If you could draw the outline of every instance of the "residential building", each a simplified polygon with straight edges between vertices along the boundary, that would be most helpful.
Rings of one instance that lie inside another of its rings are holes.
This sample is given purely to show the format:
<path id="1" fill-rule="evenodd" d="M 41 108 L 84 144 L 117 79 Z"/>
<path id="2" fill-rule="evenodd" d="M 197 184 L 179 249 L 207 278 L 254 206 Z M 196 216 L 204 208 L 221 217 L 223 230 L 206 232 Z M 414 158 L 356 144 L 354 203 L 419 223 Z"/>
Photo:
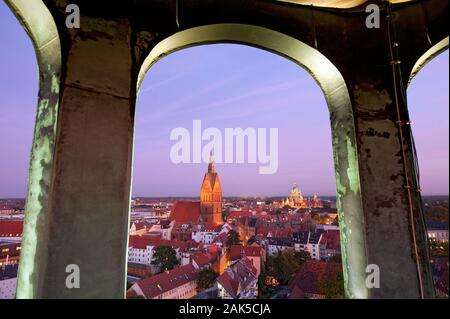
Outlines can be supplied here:
<path id="1" fill-rule="evenodd" d="M 234 262 L 216 279 L 215 286 L 218 290 L 218 297 L 221 299 L 256 299 L 258 294 L 257 283 L 258 282 L 257 271 L 251 260 L 246 257 Z"/>
<path id="2" fill-rule="evenodd" d="M 256 270 L 256 275 L 258 278 L 261 273 L 261 265 L 265 263 L 265 252 L 263 248 L 259 246 L 247 246 L 233 245 L 230 249 L 229 257 L 231 262 L 241 259 L 245 257 L 249 259 L 252 263 Z"/>
<path id="3" fill-rule="evenodd" d="M 427 229 L 428 237 L 430 240 L 434 240 L 440 242 L 448 242 L 449 240 L 449 226 L 448 222 L 431 221 L 427 221 Z"/>
<path id="4" fill-rule="evenodd" d="M 148 299 L 189 299 L 196 295 L 198 273 L 192 264 L 189 264 L 184 266 L 180 266 L 173 269 L 142 280 L 137 282 L 127 291 L 126 298 L 131 299 L 141 298 Z"/>

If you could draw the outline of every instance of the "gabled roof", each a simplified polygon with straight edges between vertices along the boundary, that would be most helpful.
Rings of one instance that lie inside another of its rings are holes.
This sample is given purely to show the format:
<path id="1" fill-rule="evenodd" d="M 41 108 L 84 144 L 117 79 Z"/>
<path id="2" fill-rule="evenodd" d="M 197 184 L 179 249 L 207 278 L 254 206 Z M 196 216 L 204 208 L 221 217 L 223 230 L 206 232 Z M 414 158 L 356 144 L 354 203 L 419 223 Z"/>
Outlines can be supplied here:
<path id="1" fill-rule="evenodd" d="M 268 240 L 269 245 L 282 246 L 288 247 L 292 247 L 293 246 L 293 242 L 289 239 L 283 238 L 275 238 L 269 237 Z"/>
<path id="2" fill-rule="evenodd" d="M 194 242 L 192 240 L 186 241 L 166 240 L 160 239 L 156 239 L 151 236 L 141 236 L 135 235 L 137 236 L 129 236 L 129 247 L 131 248 L 141 249 L 145 250 L 149 246 L 159 247 L 160 246 L 169 246 L 175 249 L 179 248 L 181 251 L 187 248 L 192 247 Z"/>
<path id="3" fill-rule="evenodd" d="M 257 246 L 250 246 L 232 245 L 230 249 L 230 260 L 234 260 L 241 259 L 243 256 L 248 257 L 261 257 L 262 253 L 262 248 Z"/>
<path id="4" fill-rule="evenodd" d="M 188 283 L 197 279 L 198 273 L 191 263 L 183 266 L 177 267 L 169 271 L 161 273 L 137 282 L 135 285 L 138 285 L 142 291 L 146 299 L 151 299 L 156 297 L 164 293 Z M 132 287 L 128 290 L 127 294 L 127 298 L 135 297 L 138 295 Z"/>
<path id="5" fill-rule="evenodd" d="M 298 231 L 300 232 L 293 233 L 292 237 L 294 242 L 300 244 L 306 245 L 308 243 L 310 232 L 308 231 Z"/>
<path id="6" fill-rule="evenodd" d="M 200 268 L 201 268 L 211 263 L 212 261 L 212 256 L 209 254 L 205 252 L 196 252 L 192 258 L 192 261 Z"/>
<path id="7" fill-rule="evenodd" d="M 225 272 L 216 279 L 219 284 L 227 291 L 229 295 L 235 298 L 239 295 L 240 291 L 247 289 L 254 279 L 256 279 L 257 271 L 253 264 L 251 260 L 245 257 L 231 264 L 225 271 Z"/>
<path id="8" fill-rule="evenodd" d="M 175 220 L 178 223 L 196 223 L 199 221 L 200 213 L 200 202 L 178 201 L 174 203 L 170 217 L 171 220 Z"/>
<path id="9" fill-rule="evenodd" d="M 288 228 L 270 227 L 258 227 L 256 231 L 257 236 L 258 235 L 262 235 L 266 237 L 268 237 L 286 238 L 286 239 L 291 237 L 293 231 L 292 228 Z"/>
<path id="10" fill-rule="evenodd" d="M 321 235 L 320 233 L 310 233 L 309 239 L 308 242 L 310 244 L 318 244 L 320 239 Z"/>
<path id="11" fill-rule="evenodd" d="M 321 244 L 326 245 L 326 248 L 329 249 L 340 250 L 340 238 L 339 231 L 337 230 L 329 230 L 325 233 L 323 233 L 320 242 Z"/>

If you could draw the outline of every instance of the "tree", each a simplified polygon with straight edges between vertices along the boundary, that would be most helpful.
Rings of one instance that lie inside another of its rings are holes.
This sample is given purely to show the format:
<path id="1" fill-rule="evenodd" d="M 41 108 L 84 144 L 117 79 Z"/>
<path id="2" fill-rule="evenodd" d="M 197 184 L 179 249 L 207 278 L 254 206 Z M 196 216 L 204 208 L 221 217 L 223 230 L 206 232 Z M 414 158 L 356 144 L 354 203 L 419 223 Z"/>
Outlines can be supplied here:
<path id="1" fill-rule="evenodd" d="M 241 240 L 239 234 L 239 233 L 234 230 L 231 230 L 228 235 L 228 236 L 226 240 L 226 245 L 229 249 L 232 245 L 239 245 L 241 244 Z"/>
<path id="2" fill-rule="evenodd" d="M 444 205 L 440 205 L 442 206 L 433 206 L 425 208 L 426 214 L 427 219 L 442 222 L 448 222 L 449 218 L 449 213 L 448 209 L 449 208 Z"/>
<path id="3" fill-rule="evenodd" d="M 208 288 L 212 287 L 216 278 L 217 278 L 219 274 L 213 270 L 209 268 L 208 269 L 204 269 L 200 271 L 197 279 L 197 292 L 199 292 Z"/>
<path id="4" fill-rule="evenodd" d="M 449 255 L 449 243 L 447 242 L 441 242 L 434 240 L 429 240 L 429 245 L 432 257 L 448 257 Z"/>
<path id="5" fill-rule="evenodd" d="M 294 255 L 296 259 L 300 266 L 305 262 L 311 259 L 310 253 L 306 251 L 298 251 L 300 252 L 295 252 Z"/>
<path id="6" fill-rule="evenodd" d="M 333 279 L 325 278 L 320 279 L 318 283 L 319 289 L 323 294 L 325 294 L 327 299 L 341 299 L 345 298 L 344 285 L 343 275 L 342 271 L 337 271 L 335 276 Z"/>
<path id="7" fill-rule="evenodd" d="M 168 246 L 160 246 L 155 249 L 156 250 L 154 251 L 152 264 L 159 266 L 160 272 L 173 269 L 176 266 L 180 264 L 176 256 L 176 252 L 172 247 Z"/>
<path id="8" fill-rule="evenodd" d="M 307 255 L 297 253 L 291 249 L 281 251 L 275 256 L 269 256 L 266 261 L 267 275 L 275 277 L 280 284 L 287 284 L 293 275 L 299 270 L 302 263 L 307 260 Z"/>

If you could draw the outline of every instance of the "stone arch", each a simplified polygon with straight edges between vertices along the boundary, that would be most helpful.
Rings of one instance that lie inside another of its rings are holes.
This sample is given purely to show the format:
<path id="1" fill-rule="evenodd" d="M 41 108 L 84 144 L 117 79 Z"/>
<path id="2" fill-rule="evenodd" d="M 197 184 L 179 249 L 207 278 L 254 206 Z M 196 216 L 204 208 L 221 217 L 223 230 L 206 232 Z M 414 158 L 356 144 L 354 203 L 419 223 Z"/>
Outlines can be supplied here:
<path id="1" fill-rule="evenodd" d="M 443 52 L 449 48 L 449 38 L 447 35 L 447 37 L 443 39 L 434 45 L 429 49 L 417 60 L 412 69 L 409 75 L 408 82 L 408 87 L 414 78 L 420 71 L 425 65 L 438 55 Z"/>
<path id="2" fill-rule="evenodd" d="M 137 87 L 138 91 L 146 74 L 155 63 L 166 55 L 185 48 L 199 45 L 219 43 L 234 43 L 247 45 L 259 48 L 287 58 L 308 71 L 321 88 L 325 96 L 330 114 L 335 171 L 338 210 L 340 223 L 341 245 L 346 296 L 350 298 L 368 298 L 368 293 L 365 281 L 366 276 L 365 269 L 367 262 L 364 230 L 365 224 L 361 198 L 358 157 L 356 147 L 355 125 L 352 106 L 347 86 L 343 77 L 337 68 L 322 54 L 317 50 L 290 36 L 270 29 L 248 24 L 228 24 L 224 23 L 200 26 L 178 32 L 162 40 L 152 49 L 142 65 L 138 76 Z"/>
<path id="3" fill-rule="evenodd" d="M 61 64 L 61 49 L 59 35 L 54 19 L 43 2 L 39 0 L 32 1 L 24 0 L 6 0 L 7 4 L 25 29 L 33 43 L 37 58 L 39 73 L 39 84 L 38 103 L 28 177 L 28 188 L 25 219 L 23 229 L 22 245 L 17 284 L 16 298 L 36 298 L 37 294 L 36 277 L 40 273 L 38 260 L 45 254 L 45 245 L 41 244 L 45 242 L 46 235 L 44 226 L 47 222 L 52 171 L 53 167 L 57 117 L 59 101 L 59 95 Z"/>

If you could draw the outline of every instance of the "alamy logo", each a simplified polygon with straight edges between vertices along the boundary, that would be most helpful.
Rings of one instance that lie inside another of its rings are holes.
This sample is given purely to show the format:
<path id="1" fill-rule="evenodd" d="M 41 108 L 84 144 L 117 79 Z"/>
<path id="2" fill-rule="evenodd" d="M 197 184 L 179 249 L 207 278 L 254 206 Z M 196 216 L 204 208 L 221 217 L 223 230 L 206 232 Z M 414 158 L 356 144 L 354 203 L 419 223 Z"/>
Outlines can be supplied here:
<path id="1" fill-rule="evenodd" d="M 370 14 L 366 17 L 365 23 L 367 28 L 371 29 L 374 28 L 379 29 L 380 27 L 380 9 L 378 5 L 374 4 L 369 4 L 366 8 L 365 12 Z"/>
<path id="2" fill-rule="evenodd" d="M 65 272 L 69 274 L 66 278 L 65 283 L 65 284 L 68 289 L 72 289 L 76 288 L 76 289 L 80 288 L 80 269 L 78 265 L 74 264 L 70 264 L 66 266 Z"/>
<path id="3" fill-rule="evenodd" d="M 216 163 L 260 163 L 259 170 L 259 174 L 273 174 L 277 172 L 278 168 L 278 128 L 272 128 L 268 129 L 264 128 L 225 128 L 224 135 L 218 128 L 210 127 L 202 130 L 201 124 L 201 120 L 193 120 L 192 134 L 187 128 L 176 128 L 171 131 L 170 138 L 171 141 L 177 141 L 172 147 L 170 151 L 170 158 L 172 162 L 176 164 L 185 163 L 208 163 L 210 159 L 210 154 L 214 153 L 214 159 Z M 202 145 L 204 141 L 208 144 Z"/>
<path id="4" fill-rule="evenodd" d="M 80 9 L 78 5 L 73 4 L 69 4 L 66 8 L 65 12 L 69 15 L 66 17 L 66 27 L 69 28 L 80 28 Z"/>
<path id="5" fill-rule="evenodd" d="M 380 270 L 378 265 L 374 264 L 368 264 L 366 268 L 366 273 L 368 274 L 366 278 L 366 287 L 370 289 L 376 288 L 380 288 Z"/>

